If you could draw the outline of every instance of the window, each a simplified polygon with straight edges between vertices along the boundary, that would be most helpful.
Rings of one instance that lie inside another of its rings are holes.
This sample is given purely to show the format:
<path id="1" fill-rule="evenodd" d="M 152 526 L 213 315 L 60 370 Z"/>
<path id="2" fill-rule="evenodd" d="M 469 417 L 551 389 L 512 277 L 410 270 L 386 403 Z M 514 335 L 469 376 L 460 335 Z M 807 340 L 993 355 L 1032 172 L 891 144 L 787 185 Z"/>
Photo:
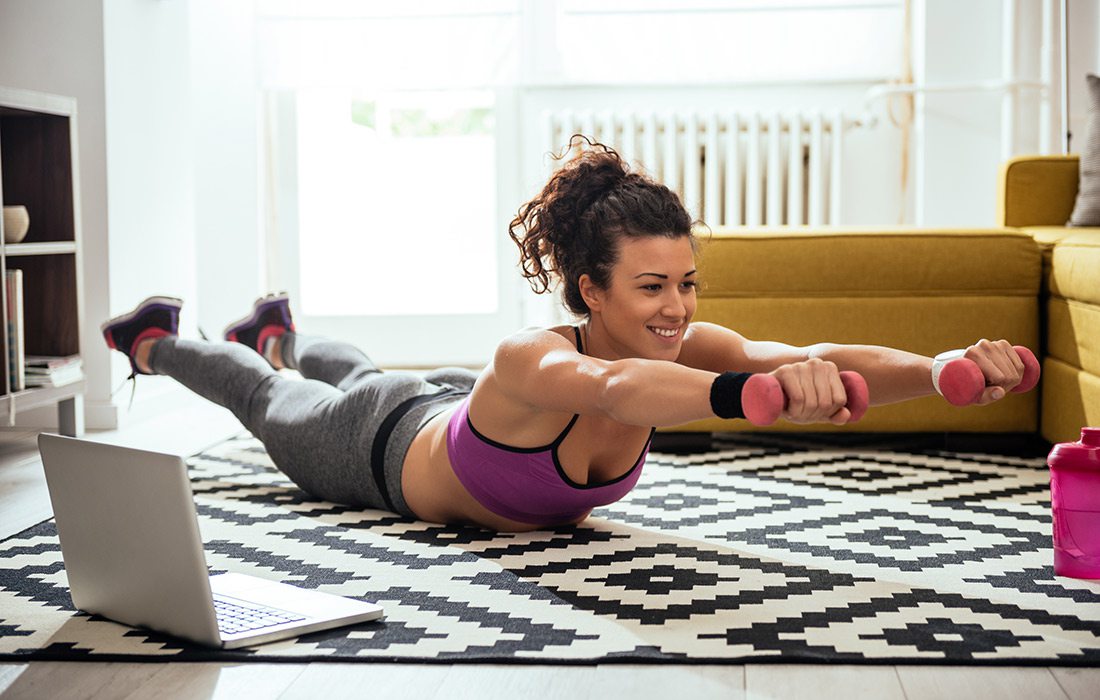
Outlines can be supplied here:
<path id="1" fill-rule="evenodd" d="M 303 91 L 298 94 L 297 109 L 300 305 L 310 316 L 375 316 L 496 313 L 500 303 L 497 275 L 494 95 L 487 91 L 398 92 L 357 95 L 341 91 Z"/>

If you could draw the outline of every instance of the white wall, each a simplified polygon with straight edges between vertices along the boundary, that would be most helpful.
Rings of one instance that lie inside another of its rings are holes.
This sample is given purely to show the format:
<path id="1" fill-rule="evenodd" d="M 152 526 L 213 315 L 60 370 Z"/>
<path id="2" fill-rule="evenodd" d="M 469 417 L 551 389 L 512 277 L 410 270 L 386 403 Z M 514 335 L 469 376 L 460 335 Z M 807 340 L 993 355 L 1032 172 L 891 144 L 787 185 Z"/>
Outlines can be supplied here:
<path id="1" fill-rule="evenodd" d="M 197 295 L 189 310 L 205 333 L 213 339 L 228 323 L 244 315 L 258 294 L 266 289 L 260 210 L 260 116 L 256 66 L 254 4 L 253 0 L 190 0 L 191 94 L 195 242 Z"/>
<path id="2" fill-rule="evenodd" d="M 255 83 L 251 57 L 251 3 L 219 3 L 214 0 L 0 0 L 0 85 L 77 97 L 78 105 L 85 308 L 82 341 L 87 376 L 86 427 L 109 428 L 165 409 L 182 391 L 174 381 L 159 377 L 141 377 L 132 410 L 129 388 L 111 397 L 129 373 L 129 365 L 119 353 L 109 353 L 98 330 L 101 322 L 155 293 L 184 297 L 183 332 L 193 334 L 197 320 L 213 336 L 230 317 L 243 313 L 260 289 L 259 275 Z M 19 424 L 49 426 L 56 420 L 53 411 L 42 410 L 20 416 Z"/>
<path id="3" fill-rule="evenodd" d="M 69 0 L 3 0 L 0 4 L 0 85 L 75 97 L 78 104 L 78 135 L 81 212 L 80 222 L 83 245 L 83 275 L 85 295 L 82 343 L 87 379 L 86 407 L 91 411 L 97 406 L 109 403 L 112 379 L 110 358 L 98 332 L 98 319 L 106 318 L 110 311 L 109 287 L 105 282 L 109 277 L 106 142 L 106 102 L 104 69 L 103 12 L 102 2 L 73 2 Z"/>
<path id="4" fill-rule="evenodd" d="M 168 295 L 194 301 L 196 286 L 194 167 L 188 30 L 189 22 L 188 3 L 181 0 L 150 2 L 146 0 L 104 0 L 104 62 L 107 140 L 109 295 L 111 316 L 124 312 L 149 295 Z M 158 376 L 141 379 L 136 396 L 142 403 L 131 410 L 126 406 L 130 390 L 119 396 L 119 408 L 112 399 L 99 416 L 97 396 L 88 407 L 89 428 L 141 417 L 161 394 L 179 391 L 175 382 Z M 128 362 L 118 353 L 111 353 L 114 386 L 129 374 Z M 185 329 L 194 325 L 194 317 L 186 305 L 182 318 Z M 97 338 L 84 347 L 98 351 L 103 341 Z M 91 317 L 87 326 L 96 329 L 101 321 Z"/>

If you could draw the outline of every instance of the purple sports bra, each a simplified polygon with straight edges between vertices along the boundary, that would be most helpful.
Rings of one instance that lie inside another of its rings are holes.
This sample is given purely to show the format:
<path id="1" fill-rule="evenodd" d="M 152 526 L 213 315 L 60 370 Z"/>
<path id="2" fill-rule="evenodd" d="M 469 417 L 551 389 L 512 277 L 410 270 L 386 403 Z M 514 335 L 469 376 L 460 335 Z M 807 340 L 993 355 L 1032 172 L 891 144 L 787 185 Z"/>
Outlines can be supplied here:
<path id="1" fill-rule="evenodd" d="M 517 448 L 491 440 L 478 432 L 469 418 L 469 396 L 454 411 L 448 425 L 447 444 L 449 457 L 455 473 L 461 483 L 478 502 L 493 513 L 515 521 L 544 525 L 562 524 L 575 521 L 596 507 L 612 503 L 624 497 L 637 483 L 652 440 L 653 430 L 638 459 L 627 473 L 608 482 L 584 485 L 573 482 L 563 470 L 558 459 L 558 449 L 580 416 L 576 414 L 555 440 L 544 447 Z M 582 351 L 579 333 L 576 328 L 578 350 Z"/>

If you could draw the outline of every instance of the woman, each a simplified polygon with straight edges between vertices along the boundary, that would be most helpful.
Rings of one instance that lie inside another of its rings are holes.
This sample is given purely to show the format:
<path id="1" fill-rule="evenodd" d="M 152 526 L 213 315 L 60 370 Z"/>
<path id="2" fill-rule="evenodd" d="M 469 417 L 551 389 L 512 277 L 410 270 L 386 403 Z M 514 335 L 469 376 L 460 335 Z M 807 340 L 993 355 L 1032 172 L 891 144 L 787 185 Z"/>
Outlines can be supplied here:
<path id="1" fill-rule="evenodd" d="M 168 374 L 202 395 L 230 409 L 266 447 L 275 464 L 304 490 L 331 501 L 377 508 L 440 523 L 471 523 L 502 531 L 519 531 L 582 522 L 594 507 L 622 498 L 638 480 L 655 426 L 673 426 L 707 417 L 740 417 L 740 392 L 747 373 L 768 373 L 777 380 L 788 400 L 782 416 L 791 422 L 846 424 L 852 417 L 840 370 L 853 370 L 865 377 L 873 406 L 934 394 L 931 358 L 883 347 L 824 344 L 802 347 L 746 339 L 734 331 L 708 323 L 690 323 L 696 307 L 697 277 L 691 219 L 674 193 L 626 167 L 614 150 L 592 143 L 554 175 L 536 198 L 521 207 L 508 232 L 520 248 L 522 272 L 539 294 L 560 282 L 566 307 L 581 319 L 577 325 L 525 329 L 503 340 L 483 373 L 441 368 L 424 376 L 380 372 L 363 353 L 346 344 L 296 334 L 285 295 L 258 300 L 251 315 L 226 330 L 227 344 L 185 340 L 177 336 L 180 300 L 156 297 L 102 326 L 109 345 L 129 355 L 135 373 Z M 982 341 L 965 350 L 987 380 L 979 405 L 998 400 L 1021 382 L 1024 366 L 1007 341 Z M 307 381 L 287 379 L 274 370 L 296 368 Z"/>

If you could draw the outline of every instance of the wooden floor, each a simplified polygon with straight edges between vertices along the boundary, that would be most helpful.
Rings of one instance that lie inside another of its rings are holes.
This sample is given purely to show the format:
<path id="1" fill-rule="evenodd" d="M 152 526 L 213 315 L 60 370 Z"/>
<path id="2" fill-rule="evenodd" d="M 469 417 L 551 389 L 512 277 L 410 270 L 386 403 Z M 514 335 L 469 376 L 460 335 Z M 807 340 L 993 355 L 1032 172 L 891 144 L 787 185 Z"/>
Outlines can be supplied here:
<path id="1" fill-rule="evenodd" d="M 712 698 L 797 699 L 858 698 L 913 700 L 937 698 L 975 700 L 1037 699 L 1053 698 L 1094 699 L 1100 696 L 1100 678 L 1096 669 L 984 668 L 914 666 L 780 665 L 710 666 L 644 666 L 622 665 L 585 667 L 462 665 L 437 666 L 370 664 L 254 664 L 236 665 L 170 663 L 142 664 L 42 662 L 25 666 L 0 666 L 0 688 L 7 686 L 2 698 L 44 699 L 49 698 L 280 698 L 337 700 L 343 698 L 400 698 L 462 700 L 513 700 L 555 698 L 606 700 L 610 698 L 708 700 Z"/>
<path id="2" fill-rule="evenodd" d="M 709 698 L 845 698 L 894 698 L 910 700 L 953 698 L 1004 700 L 1053 698 L 1100 699 L 1100 669 L 1012 667 L 801 665 L 759 664 L 715 666 L 647 666 L 618 664 L 595 666 L 505 665 L 344 664 L 338 663 L 289 664 L 135 663 L 36 662 L 27 664 L 0 663 L 0 698 L 14 698 L 324 698 L 330 700 L 347 697 L 476 699 L 559 698 L 698 700 Z M 0 538 L 8 537 L 51 516 L 51 512 L 32 432 L 3 430 L 0 434 Z M 225 411 L 196 400 L 177 413 L 133 424 L 116 432 L 88 434 L 91 439 L 180 454 L 193 454 L 241 430 L 239 424 Z"/>

